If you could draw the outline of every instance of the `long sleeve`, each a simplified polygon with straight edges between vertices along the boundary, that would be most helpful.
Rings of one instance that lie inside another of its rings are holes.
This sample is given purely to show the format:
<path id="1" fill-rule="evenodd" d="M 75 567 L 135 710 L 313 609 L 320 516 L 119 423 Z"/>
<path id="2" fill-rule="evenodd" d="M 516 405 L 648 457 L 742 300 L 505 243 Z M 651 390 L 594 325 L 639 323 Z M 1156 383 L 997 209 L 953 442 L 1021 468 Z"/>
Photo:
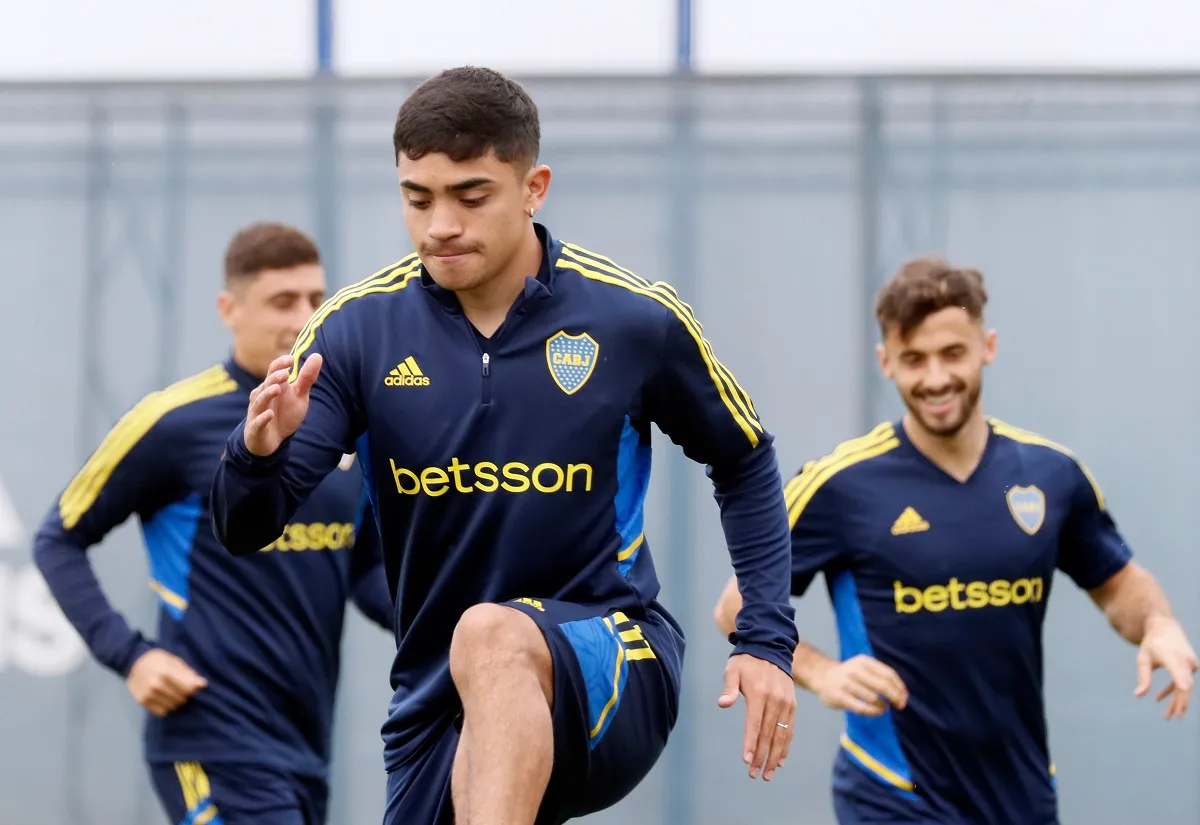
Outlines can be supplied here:
<path id="1" fill-rule="evenodd" d="M 156 408 L 163 405 L 153 395 L 121 419 L 66 488 L 44 518 L 34 540 L 33 557 L 57 603 L 100 664 L 125 677 L 134 661 L 152 646 L 108 601 L 94 572 L 87 550 L 134 514 L 151 512 L 169 490 L 171 483 L 169 437 L 156 426 Z"/>
<path id="2" fill-rule="evenodd" d="M 358 608 L 368 619 L 389 631 L 393 630 L 395 611 L 386 576 L 378 527 L 368 496 L 364 489 L 364 500 L 356 528 L 351 560 L 350 581 L 352 600 Z"/>
<path id="3" fill-rule="evenodd" d="M 649 385 L 646 397 L 653 421 L 693 460 L 705 464 L 720 510 L 723 531 L 743 599 L 733 637 L 734 653 L 747 653 L 772 662 L 790 675 L 797 634 L 790 598 L 791 559 L 789 526 L 780 473 L 771 435 L 763 429 L 750 399 L 726 367 L 718 361 L 687 306 L 672 295 L 675 309 L 665 335 L 661 364 Z"/>
<path id="4" fill-rule="evenodd" d="M 318 327 L 297 345 L 295 377 L 299 366 L 314 353 L 322 352 L 323 361 L 319 375 L 311 389 L 308 412 L 299 429 L 271 456 L 257 457 L 246 448 L 243 435 L 245 420 L 228 437 L 225 454 L 217 466 L 211 492 L 212 523 L 216 538 L 233 555 L 247 555 L 272 542 L 308 495 L 345 455 L 354 451 L 353 445 L 361 419 L 344 378 L 339 374 L 336 359 L 328 352 L 322 328 Z"/>

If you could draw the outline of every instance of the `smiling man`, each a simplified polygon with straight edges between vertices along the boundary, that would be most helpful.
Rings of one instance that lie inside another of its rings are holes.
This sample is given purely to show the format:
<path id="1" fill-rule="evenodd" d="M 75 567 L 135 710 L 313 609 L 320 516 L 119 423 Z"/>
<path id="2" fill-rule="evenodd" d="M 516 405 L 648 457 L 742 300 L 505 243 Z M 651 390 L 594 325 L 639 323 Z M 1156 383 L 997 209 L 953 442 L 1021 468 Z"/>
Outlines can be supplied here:
<path id="1" fill-rule="evenodd" d="M 1042 626 L 1056 568 L 1089 593 L 1117 631 L 1138 646 L 1136 694 L 1146 694 L 1154 668 L 1163 667 L 1172 679 L 1158 698 L 1171 697 L 1167 719 L 1184 716 L 1198 662 L 1161 589 L 1150 574 L 1133 562 L 1094 478 L 1069 450 L 1044 438 L 984 416 L 980 401 L 983 371 L 996 357 L 996 333 L 984 327 L 985 289 L 981 273 L 933 258 L 906 264 L 877 297 L 876 314 L 883 340 L 877 351 L 883 373 L 894 382 L 908 410 L 901 422 L 885 423 L 804 467 L 786 486 L 793 551 L 791 593 L 802 597 L 817 573 L 823 571 L 837 619 L 842 655 L 839 663 L 800 643 L 793 668 L 796 683 L 816 693 L 826 706 L 846 712 L 846 730 L 834 770 L 834 805 L 840 825 L 878 822 L 953 825 L 1050 825 L 1057 822 L 1056 796 L 1043 711 Z M 741 603 L 732 579 L 714 611 L 719 628 L 729 633 Z"/>
<path id="2" fill-rule="evenodd" d="M 643 527 L 643 502 L 649 481 L 651 425 L 656 424 L 695 460 L 709 465 L 729 548 L 746 600 L 726 671 L 724 705 L 746 696 L 744 760 L 767 779 L 787 755 L 795 700 L 790 673 L 796 633 L 787 588 L 789 553 L 786 511 L 773 445 L 744 390 L 714 355 L 690 309 L 667 284 L 646 281 L 604 257 L 556 239 L 532 218 L 547 196 L 552 173 L 537 161 L 541 131 L 536 107 L 521 86 L 491 70 L 461 67 L 424 82 L 400 108 L 393 137 L 406 226 L 416 254 L 337 294 L 320 308 L 292 351 L 255 392 L 244 423 L 232 435 L 212 492 L 216 532 L 231 553 L 249 552 L 281 525 L 342 456 L 356 446 L 367 468 L 398 608 L 391 715 L 385 727 L 389 825 L 528 825 L 560 822 L 611 806 L 638 785 L 660 756 L 677 716 L 684 644 L 681 630 L 657 599 L 659 587 Z"/>

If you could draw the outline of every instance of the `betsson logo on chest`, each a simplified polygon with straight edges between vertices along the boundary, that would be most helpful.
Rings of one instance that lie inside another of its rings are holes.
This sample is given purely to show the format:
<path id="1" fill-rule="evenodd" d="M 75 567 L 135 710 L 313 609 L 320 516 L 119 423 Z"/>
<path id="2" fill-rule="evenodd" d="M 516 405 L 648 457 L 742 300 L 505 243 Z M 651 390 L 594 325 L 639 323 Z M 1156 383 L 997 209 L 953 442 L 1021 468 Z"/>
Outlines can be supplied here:
<path id="1" fill-rule="evenodd" d="M 922 589 L 905 585 L 899 581 L 894 582 L 895 612 L 909 614 L 922 611 L 940 612 L 949 608 L 955 610 L 976 609 L 1041 602 L 1044 594 L 1044 584 L 1041 576 L 1011 581 L 1000 579 L 989 582 L 980 581 L 964 582 L 952 577 L 946 585 L 933 585 Z"/>
<path id="2" fill-rule="evenodd" d="M 508 462 L 501 465 L 491 461 L 482 461 L 472 464 L 460 462 L 455 456 L 447 467 L 428 467 L 418 470 L 397 466 L 393 459 L 389 459 L 396 490 L 401 495 L 426 495 L 437 498 L 449 492 L 468 493 L 477 492 L 492 493 L 502 489 L 513 494 L 534 491 L 546 494 L 581 491 L 590 493 L 593 483 L 593 467 L 586 463 L 561 465 L 553 462 L 542 462 L 533 467 L 521 462 Z"/>

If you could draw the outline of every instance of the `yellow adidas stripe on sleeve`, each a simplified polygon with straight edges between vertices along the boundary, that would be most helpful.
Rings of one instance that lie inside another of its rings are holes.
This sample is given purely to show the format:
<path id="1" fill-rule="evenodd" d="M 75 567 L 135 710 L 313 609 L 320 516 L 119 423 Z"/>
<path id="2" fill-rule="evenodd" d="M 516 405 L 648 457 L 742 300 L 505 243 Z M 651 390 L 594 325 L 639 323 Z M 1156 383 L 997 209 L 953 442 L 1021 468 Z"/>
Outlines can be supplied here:
<path id="1" fill-rule="evenodd" d="M 652 283 L 614 264 L 609 260 L 572 244 L 564 244 L 562 257 L 555 263 L 557 267 L 574 270 L 588 279 L 616 286 L 653 299 L 673 313 L 682 323 L 698 346 L 700 354 L 722 401 L 752 445 L 756 447 L 759 443 L 758 433 L 764 432 L 748 395 L 724 365 L 717 358 L 709 342 L 703 337 L 702 328 L 688 305 L 682 301 L 671 287 L 663 282 Z"/>
<path id="2" fill-rule="evenodd" d="M 789 528 L 794 529 L 805 508 L 822 485 L 838 473 L 851 466 L 881 455 L 900 445 L 891 422 L 886 422 L 877 426 L 870 433 L 839 443 L 831 453 L 817 460 L 808 462 L 801 471 L 786 484 L 784 492 L 789 518 Z"/>
<path id="3" fill-rule="evenodd" d="M 73 528 L 93 505 L 116 468 L 128 453 L 162 417 L 172 410 L 205 398 L 221 395 L 237 389 L 236 381 L 228 375 L 223 366 L 219 365 L 148 395 L 124 415 L 110 431 L 85 464 L 68 485 L 59 499 L 59 513 L 65 529 Z"/>
<path id="4" fill-rule="evenodd" d="M 360 281 L 343 288 L 321 304 L 302 330 L 291 350 L 292 365 L 288 381 L 294 381 L 297 375 L 301 357 L 313 345 L 318 330 L 328 317 L 351 300 L 368 295 L 394 292 L 405 288 L 411 280 L 419 277 L 421 261 L 414 253 Z"/>
<path id="5" fill-rule="evenodd" d="M 1016 427 L 994 418 L 988 418 L 989 423 L 996 434 L 1017 442 L 1045 447 L 1070 457 L 1077 464 L 1092 488 L 1100 510 L 1106 510 L 1106 499 L 1098 482 L 1084 462 L 1071 450 L 1038 434 Z"/>

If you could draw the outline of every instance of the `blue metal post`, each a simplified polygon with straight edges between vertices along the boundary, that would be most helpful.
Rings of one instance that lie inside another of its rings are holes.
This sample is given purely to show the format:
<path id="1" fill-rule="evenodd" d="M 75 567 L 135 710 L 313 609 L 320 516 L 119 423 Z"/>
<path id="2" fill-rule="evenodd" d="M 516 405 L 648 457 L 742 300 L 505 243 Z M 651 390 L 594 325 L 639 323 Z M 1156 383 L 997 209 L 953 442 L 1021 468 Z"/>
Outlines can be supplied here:
<path id="1" fill-rule="evenodd" d="M 333 8 L 334 0 L 316 0 L 316 53 L 317 61 L 316 72 L 320 75 L 328 75 L 333 73 Z"/>
<path id="2" fill-rule="evenodd" d="M 691 72 L 693 67 L 693 37 L 694 31 L 693 0 L 677 0 L 676 55 L 676 72 Z"/>
<path id="3" fill-rule="evenodd" d="M 692 104 L 693 0 L 677 0 L 676 82 L 673 88 L 671 165 L 672 171 L 668 241 L 672 251 L 672 281 L 681 292 L 695 295 L 699 290 L 696 262 L 697 233 L 695 212 L 697 163 L 693 122 L 695 109 Z M 677 450 L 672 453 L 667 476 L 669 480 L 668 506 L 671 540 L 666 565 L 668 580 L 664 582 L 664 595 L 669 594 L 671 610 L 686 625 L 694 624 L 696 600 L 693 555 L 692 505 L 690 462 Z M 672 825 L 693 825 L 695 821 L 695 785 L 697 781 L 694 726 L 697 718 L 689 695 L 693 685 L 701 684 L 690 677 L 695 675 L 690 658 L 685 656 L 683 696 L 664 767 L 663 821 Z"/>

